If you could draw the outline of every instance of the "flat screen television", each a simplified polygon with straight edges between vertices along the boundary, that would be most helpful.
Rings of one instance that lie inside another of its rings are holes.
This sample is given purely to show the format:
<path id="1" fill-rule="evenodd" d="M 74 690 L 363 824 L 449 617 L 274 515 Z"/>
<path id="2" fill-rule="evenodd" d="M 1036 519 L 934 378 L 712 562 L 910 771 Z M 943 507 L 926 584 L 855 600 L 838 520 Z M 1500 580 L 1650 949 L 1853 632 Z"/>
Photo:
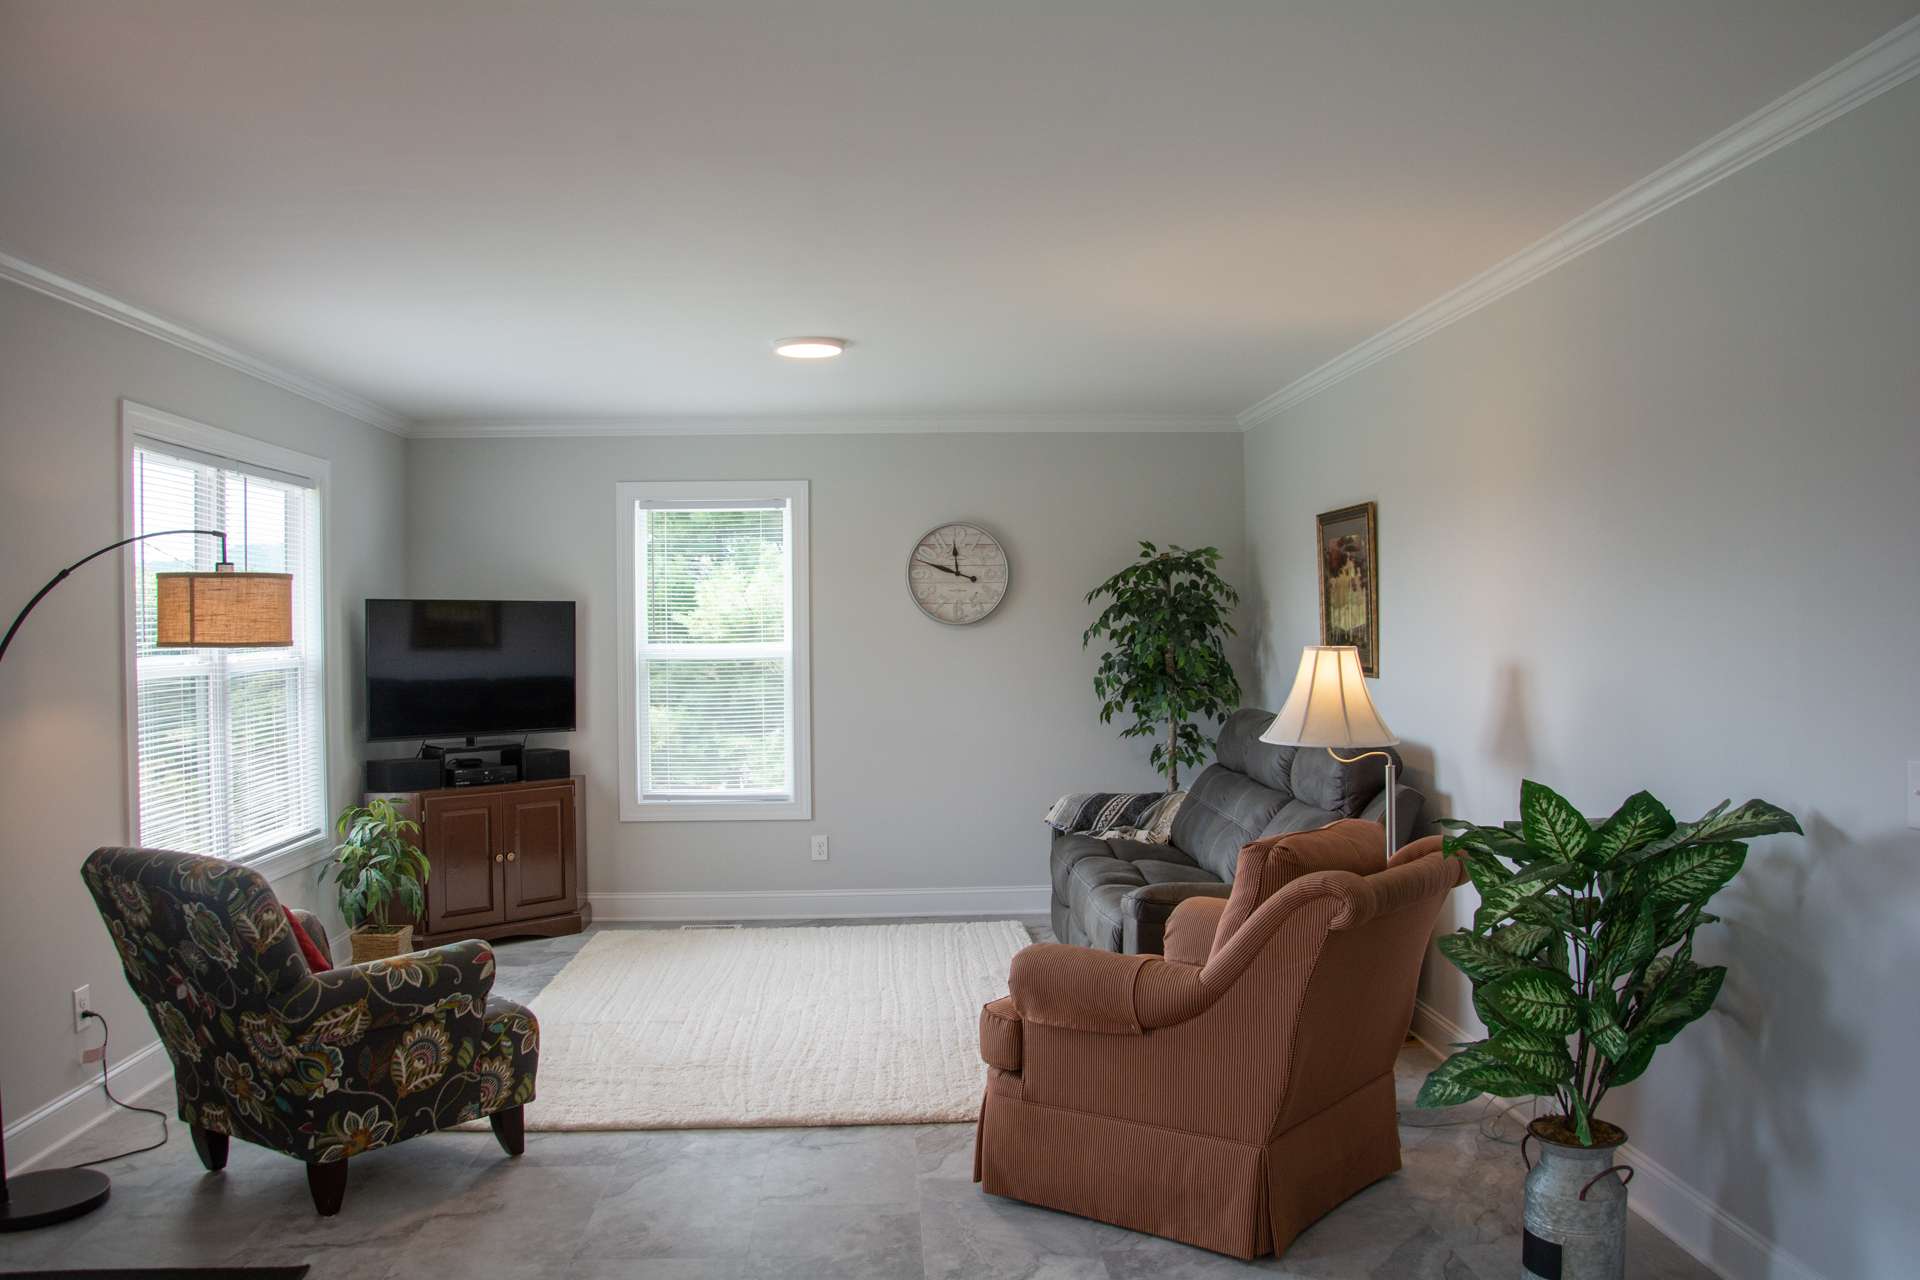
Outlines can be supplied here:
<path id="1" fill-rule="evenodd" d="M 374 740 L 455 737 L 575 730 L 575 602 L 370 599 L 365 604 L 368 737 Z"/>

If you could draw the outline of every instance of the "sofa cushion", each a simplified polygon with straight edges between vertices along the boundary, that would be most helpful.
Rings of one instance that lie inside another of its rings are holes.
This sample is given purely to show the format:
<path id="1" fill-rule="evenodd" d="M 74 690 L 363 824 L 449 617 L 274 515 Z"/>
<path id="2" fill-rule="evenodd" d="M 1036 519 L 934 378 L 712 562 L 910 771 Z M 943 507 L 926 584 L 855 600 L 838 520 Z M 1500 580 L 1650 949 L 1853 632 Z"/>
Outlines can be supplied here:
<path id="1" fill-rule="evenodd" d="M 1172 883 L 1219 883 L 1210 872 L 1184 859 L 1176 861 L 1142 859 L 1133 864 L 1142 876 L 1144 885 Z"/>
<path id="2" fill-rule="evenodd" d="M 1057 835 L 1052 842 L 1049 859 L 1053 891 L 1056 901 L 1065 902 L 1069 899 L 1069 880 L 1073 867 L 1081 860 L 1090 857 L 1112 858 L 1113 852 L 1106 841 L 1085 834 Z"/>
<path id="3" fill-rule="evenodd" d="M 1129 892 L 1148 882 L 1137 863 L 1114 857 L 1088 857 L 1078 861 L 1072 869 L 1068 889 L 1069 914 L 1086 939 L 1082 944 L 1114 951 L 1121 951 L 1124 932 L 1122 901 Z"/>
<path id="4" fill-rule="evenodd" d="M 1297 878 L 1320 871 L 1339 870 L 1365 876 L 1385 869 L 1384 832 L 1378 824 L 1357 820 L 1342 820 L 1319 829 L 1265 838 L 1243 848 L 1230 896 L 1217 924 L 1213 947 L 1216 954 L 1264 901 Z"/>
<path id="5" fill-rule="evenodd" d="M 1344 817 L 1343 813 L 1318 807 L 1296 798 L 1283 806 L 1260 832 L 1259 838 L 1263 839 L 1304 831 L 1316 830 Z"/>
<path id="6" fill-rule="evenodd" d="M 979 1022 L 981 1057 L 986 1064 L 1011 1072 L 1019 1072 L 1022 1061 L 1022 1024 L 1010 994 L 983 1005 Z"/>
<path id="7" fill-rule="evenodd" d="M 1256 782 L 1271 789 L 1291 793 L 1290 773 L 1297 747 L 1269 745 L 1260 741 L 1260 736 L 1272 723 L 1275 713 L 1255 708 L 1246 708 L 1235 712 L 1225 721 L 1216 742 L 1216 761 L 1227 768 L 1245 774 Z"/>
<path id="8" fill-rule="evenodd" d="M 1290 775 L 1290 789 L 1292 796 L 1314 807 L 1348 818 L 1358 817 L 1367 804 L 1383 790 L 1385 761 L 1378 755 L 1369 755 L 1352 763 L 1341 762 L 1325 749 L 1302 749 L 1295 754 Z M 1388 747 L 1387 751 L 1398 767 L 1401 758 Z"/>
<path id="9" fill-rule="evenodd" d="M 1240 848 L 1258 837 L 1267 824 L 1291 797 L 1286 793 L 1262 785 L 1249 777 L 1218 763 L 1209 766 L 1195 779 L 1176 818 L 1172 832 L 1172 844 L 1219 880 L 1227 881 L 1233 878 Z"/>

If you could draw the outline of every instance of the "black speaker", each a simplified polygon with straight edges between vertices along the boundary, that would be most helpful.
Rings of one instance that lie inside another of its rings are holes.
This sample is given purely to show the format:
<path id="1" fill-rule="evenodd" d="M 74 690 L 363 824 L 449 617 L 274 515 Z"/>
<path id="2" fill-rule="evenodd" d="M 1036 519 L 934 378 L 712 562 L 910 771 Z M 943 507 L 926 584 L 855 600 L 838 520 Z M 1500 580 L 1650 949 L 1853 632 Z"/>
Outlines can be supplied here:
<path id="1" fill-rule="evenodd" d="M 567 749 L 508 746 L 501 749 L 501 764 L 518 764 L 521 781 L 532 781 L 564 779 L 570 776 L 570 753 Z"/>
<path id="2" fill-rule="evenodd" d="M 439 789 L 446 786 L 444 764 L 441 758 L 397 758 L 366 761 L 366 787 L 369 792 L 408 792 Z"/>

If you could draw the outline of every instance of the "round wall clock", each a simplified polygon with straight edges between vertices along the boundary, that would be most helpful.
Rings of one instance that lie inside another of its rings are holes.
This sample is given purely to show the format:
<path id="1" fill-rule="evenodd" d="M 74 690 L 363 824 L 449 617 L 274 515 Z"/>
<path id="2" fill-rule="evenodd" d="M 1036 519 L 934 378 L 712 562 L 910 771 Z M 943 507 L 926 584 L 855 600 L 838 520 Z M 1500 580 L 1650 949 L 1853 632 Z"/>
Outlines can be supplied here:
<path id="1" fill-rule="evenodd" d="M 929 618 L 948 625 L 967 625 L 983 620 L 1003 601 L 1009 585 L 1009 563 L 1004 549 L 993 536 L 975 525 L 955 522 L 939 526 L 921 538 L 911 552 L 907 568 L 907 582 L 914 602 Z"/>

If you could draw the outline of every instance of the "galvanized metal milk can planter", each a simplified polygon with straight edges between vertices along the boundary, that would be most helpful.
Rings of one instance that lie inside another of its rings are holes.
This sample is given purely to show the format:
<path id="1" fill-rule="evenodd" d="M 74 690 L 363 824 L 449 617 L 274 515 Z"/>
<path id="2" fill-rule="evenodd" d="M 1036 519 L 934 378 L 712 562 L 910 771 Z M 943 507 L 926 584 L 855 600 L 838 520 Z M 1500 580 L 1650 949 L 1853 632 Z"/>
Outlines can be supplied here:
<path id="1" fill-rule="evenodd" d="M 1625 1238 L 1628 1190 L 1634 1169 L 1617 1161 L 1615 1152 L 1627 1139 L 1624 1131 L 1604 1121 L 1592 1121 L 1593 1146 L 1564 1141 L 1572 1133 L 1562 1117 L 1544 1117 L 1531 1122 L 1520 1150 L 1530 1169 L 1526 1178 L 1522 1264 L 1522 1280 L 1622 1280 L 1625 1275 Z M 1528 1143 L 1539 1143 L 1538 1163 L 1528 1159 Z"/>

